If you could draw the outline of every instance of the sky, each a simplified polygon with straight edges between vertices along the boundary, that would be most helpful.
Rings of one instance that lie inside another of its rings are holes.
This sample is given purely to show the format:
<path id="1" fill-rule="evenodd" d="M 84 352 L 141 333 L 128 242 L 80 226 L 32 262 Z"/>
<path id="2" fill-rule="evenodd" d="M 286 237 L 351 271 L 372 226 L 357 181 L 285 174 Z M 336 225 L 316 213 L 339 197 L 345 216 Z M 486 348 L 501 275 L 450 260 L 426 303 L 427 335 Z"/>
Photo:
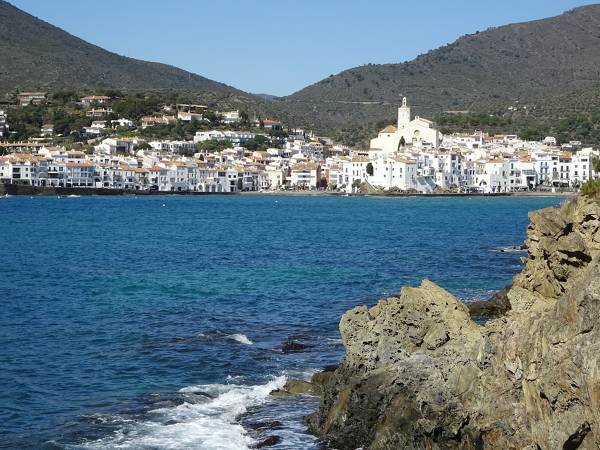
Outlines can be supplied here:
<path id="1" fill-rule="evenodd" d="M 572 0 L 442 0 L 417 1 L 393 0 L 65 0 L 8 0 L 15 6 L 91 43 L 125 56 L 170 64 L 249 92 L 277 95 L 287 95 L 340 71 L 368 63 L 397 63 L 410 60 L 423 53 L 453 41 L 462 35 L 506 24 L 549 17 L 592 2 Z"/>

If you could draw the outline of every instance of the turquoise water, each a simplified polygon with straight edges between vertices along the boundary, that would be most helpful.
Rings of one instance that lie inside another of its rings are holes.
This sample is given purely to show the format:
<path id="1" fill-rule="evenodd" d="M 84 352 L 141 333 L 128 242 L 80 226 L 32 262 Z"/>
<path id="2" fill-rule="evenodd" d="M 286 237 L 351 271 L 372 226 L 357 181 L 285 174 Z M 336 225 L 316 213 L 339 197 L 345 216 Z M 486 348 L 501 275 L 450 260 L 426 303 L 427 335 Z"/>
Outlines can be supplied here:
<path id="1" fill-rule="evenodd" d="M 276 448 L 317 448 L 317 441 L 304 433 L 302 416 L 317 407 L 314 398 L 297 401 L 268 399 L 268 392 L 289 377 L 306 377 L 316 370 L 338 362 L 344 353 L 336 326 L 342 313 L 355 305 L 373 302 L 428 277 L 466 301 L 483 298 L 506 285 L 520 268 L 520 253 L 496 250 L 520 244 L 525 237 L 528 211 L 559 204 L 558 198 L 375 198 L 266 196 L 162 197 L 7 198 L 0 201 L 0 301 L 0 448 L 245 448 L 271 434 L 282 438 Z M 273 431 L 256 430 L 250 423 L 275 418 L 282 423 Z M 280 346 L 290 338 L 307 345 L 303 351 L 283 353 Z"/>

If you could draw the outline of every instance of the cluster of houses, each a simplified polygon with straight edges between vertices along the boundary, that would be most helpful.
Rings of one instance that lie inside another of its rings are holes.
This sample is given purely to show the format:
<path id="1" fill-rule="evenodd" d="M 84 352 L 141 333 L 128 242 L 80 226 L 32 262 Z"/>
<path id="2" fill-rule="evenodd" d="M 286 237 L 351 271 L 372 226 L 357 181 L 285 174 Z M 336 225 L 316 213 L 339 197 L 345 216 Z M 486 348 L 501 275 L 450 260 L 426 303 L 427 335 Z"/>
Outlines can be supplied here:
<path id="1" fill-rule="evenodd" d="M 80 98 L 78 104 L 86 108 L 85 114 L 91 121 L 91 125 L 80 130 L 83 135 L 92 138 L 113 134 L 115 129 L 119 127 L 132 130 L 136 128 L 145 129 L 152 126 L 169 125 L 175 124 L 179 121 L 187 122 L 196 121 L 210 122 L 206 113 L 208 109 L 207 105 L 193 104 L 187 104 L 165 105 L 160 114 L 147 115 L 136 121 L 126 118 L 110 119 L 114 112 L 110 105 L 113 98 L 103 95 L 90 95 Z M 17 95 L 17 104 L 22 106 L 47 104 L 48 100 L 48 92 L 22 92 Z M 219 117 L 221 123 L 228 125 L 240 123 L 243 119 L 242 115 L 238 109 L 231 111 L 215 111 L 213 117 Z M 253 125 L 267 130 L 282 129 L 282 123 L 275 120 L 258 118 L 253 121 Z M 54 125 L 48 122 L 43 124 L 40 130 L 40 138 L 52 138 L 55 134 Z M 6 124 L 6 114 L 0 110 L 0 138 L 7 136 L 8 126 L 4 131 L 2 125 L 2 118 Z"/>
<path id="2" fill-rule="evenodd" d="M 548 137 L 542 142 L 523 141 L 515 135 L 490 136 L 484 133 L 442 135 L 433 122 L 413 115 L 405 98 L 398 110 L 398 123 L 386 127 L 372 140 L 368 149 L 352 149 L 334 144 L 330 139 L 317 137 L 302 130 L 290 130 L 282 148 L 269 148 L 263 151 L 254 151 L 244 147 L 245 143 L 258 137 L 254 132 L 229 130 L 198 131 L 192 141 L 159 140 L 145 143 L 138 139 L 105 138 L 90 152 L 68 150 L 39 143 L 11 144 L 7 156 L 0 158 L 0 182 L 41 186 L 107 188 L 130 190 L 229 192 L 290 189 L 305 190 L 327 189 L 348 192 L 433 192 L 498 193 L 559 188 L 576 189 L 589 179 L 598 177 L 592 161 L 600 156 L 598 151 L 575 142 L 558 146 L 554 138 Z M 206 141 L 228 141 L 231 148 L 212 152 L 200 151 L 198 144 Z M 145 126 L 177 120 L 176 116 L 165 115 L 144 117 Z M 89 97 L 81 100 L 97 105 L 107 101 L 102 97 Z M 224 120 L 240 121 L 239 112 L 223 114 Z M 273 120 L 264 126 L 279 126 Z"/>
<path id="3" fill-rule="evenodd" d="M 135 150 L 143 142 L 136 139 L 107 138 L 95 147 L 93 153 L 43 145 L 38 143 L 21 143 L 5 144 L 12 152 L 0 158 L 0 182 L 45 187 L 70 187 L 103 188 L 137 191 L 142 190 L 154 190 L 168 192 L 212 192 L 216 193 L 283 189 L 291 186 L 305 188 L 321 186 L 321 165 L 310 162 L 300 153 L 291 149 L 269 149 L 265 151 L 251 151 L 239 146 L 212 153 L 197 153 L 190 157 L 180 155 L 182 148 L 195 149 L 195 143 L 183 141 L 152 141 L 142 149 Z M 200 131 L 197 141 L 201 142 L 204 136 Z M 316 141 L 313 145 L 324 145 Z"/>
<path id="4" fill-rule="evenodd" d="M 418 116 L 412 117 L 410 108 L 405 97 L 398 111 L 398 122 L 381 130 L 376 138 L 372 139 L 369 150 L 351 152 L 350 158 L 342 158 L 338 166 L 342 171 L 341 181 L 347 189 L 360 185 L 379 190 L 396 190 L 428 193 L 439 191 L 492 193 L 501 193 L 532 190 L 540 188 L 557 188 L 576 189 L 590 179 L 599 176 L 594 172 L 593 159 L 600 157 L 600 153 L 592 148 L 582 148 L 580 141 L 557 146 L 556 138 L 548 137 L 541 142 L 523 141 L 515 135 L 497 135 L 493 137 L 481 132 L 443 136 L 433 122 Z"/>

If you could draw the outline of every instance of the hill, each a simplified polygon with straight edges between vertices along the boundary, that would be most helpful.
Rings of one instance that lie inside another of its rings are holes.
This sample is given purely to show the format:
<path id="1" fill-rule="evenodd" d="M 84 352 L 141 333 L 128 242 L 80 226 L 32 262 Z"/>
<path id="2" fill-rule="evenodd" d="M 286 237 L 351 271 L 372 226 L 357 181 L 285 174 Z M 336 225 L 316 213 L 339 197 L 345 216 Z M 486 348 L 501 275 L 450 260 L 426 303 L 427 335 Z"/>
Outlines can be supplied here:
<path id="1" fill-rule="evenodd" d="M 330 128 L 367 122 L 373 122 L 391 117 L 401 95 L 408 96 L 417 112 L 433 116 L 447 110 L 486 110 L 489 106 L 517 101 L 534 101 L 592 86 L 600 77 L 600 5 L 591 5 L 572 10 L 556 17 L 494 28 L 462 37 L 453 43 L 429 52 L 411 61 L 399 64 L 368 65 L 346 70 L 279 100 L 277 107 L 291 118 L 301 121 L 307 126 L 323 125 Z"/>
<path id="2" fill-rule="evenodd" d="M 73 89 L 101 87 L 128 90 L 171 90 L 201 93 L 208 99 L 219 100 L 226 99 L 243 102 L 256 102 L 257 98 L 226 85 L 169 65 L 139 60 L 118 55 L 91 44 L 24 12 L 5 1 L 0 0 L 0 71 L 0 91 L 5 93 L 20 90 L 69 88 Z"/>

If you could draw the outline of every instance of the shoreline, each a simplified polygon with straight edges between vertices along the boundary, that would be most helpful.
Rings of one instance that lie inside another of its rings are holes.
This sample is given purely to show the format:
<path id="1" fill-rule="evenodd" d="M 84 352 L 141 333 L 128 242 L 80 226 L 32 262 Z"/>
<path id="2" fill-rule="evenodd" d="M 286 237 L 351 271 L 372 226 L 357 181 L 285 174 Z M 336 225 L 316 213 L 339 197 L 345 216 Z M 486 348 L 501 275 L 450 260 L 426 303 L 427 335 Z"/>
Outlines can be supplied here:
<path id="1" fill-rule="evenodd" d="M 77 187 L 40 187 L 27 185 L 5 184 L 0 184 L 0 196 L 6 195 L 13 196 L 66 196 L 70 195 L 87 196 L 151 196 L 172 195 L 185 196 L 230 195 L 253 196 L 302 196 L 365 197 L 398 198 L 432 198 L 455 197 L 561 197 L 572 198 L 578 196 L 579 192 L 546 192 L 538 191 L 495 193 L 349 193 L 329 191 L 258 191 L 236 192 L 212 192 L 180 191 L 132 190 L 105 188 Z"/>
<path id="2" fill-rule="evenodd" d="M 580 192 L 539 192 L 535 191 L 519 192 L 497 193 L 397 193 L 349 193 L 325 191 L 266 191 L 264 192 L 252 191 L 250 192 L 240 192 L 239 195 L 248 196 L 259 196 L 263 195 L 268 196 L 331 196 L 354 197 L 380 197 L 384 198 L 409 197 L 437 198 L 446 197 L 567 197 L 572 198 L 578 196 Z"/>
<path id="3" fill-rule="evenodd" d="M 190 196 L 237 195 L 236 193 L 222 192 L 173 191 L 139 190 L 132 190 L 105 188 L 79 187 L 41 187 L 26 185 L 0 184 L 0 196 L 8 195 L 11 196 L 66 196 L 70 195 L 85 196 L 156 196 L 167 195 Z"/>

